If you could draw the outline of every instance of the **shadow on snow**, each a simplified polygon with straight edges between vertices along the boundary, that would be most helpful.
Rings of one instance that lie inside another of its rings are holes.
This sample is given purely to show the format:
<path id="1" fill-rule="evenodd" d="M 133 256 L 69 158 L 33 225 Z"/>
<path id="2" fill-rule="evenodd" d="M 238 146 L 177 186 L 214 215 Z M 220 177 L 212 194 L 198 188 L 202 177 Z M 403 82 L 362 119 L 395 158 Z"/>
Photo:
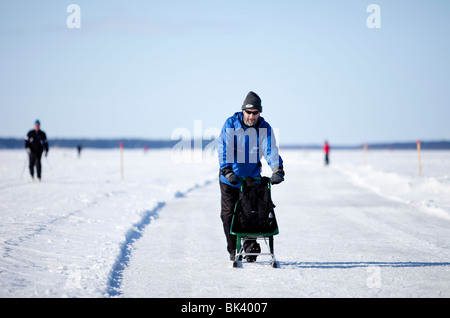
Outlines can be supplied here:
<path id="1" fill-rule="evenodd" d="M 450 266 L 450 262 L 285 262 L 279 261 L 279 265 L 287 267 L 306 268 L 340 269 L 352 268 L 375 267 L 407 268 L 416 267 L 429 267 Z"/>

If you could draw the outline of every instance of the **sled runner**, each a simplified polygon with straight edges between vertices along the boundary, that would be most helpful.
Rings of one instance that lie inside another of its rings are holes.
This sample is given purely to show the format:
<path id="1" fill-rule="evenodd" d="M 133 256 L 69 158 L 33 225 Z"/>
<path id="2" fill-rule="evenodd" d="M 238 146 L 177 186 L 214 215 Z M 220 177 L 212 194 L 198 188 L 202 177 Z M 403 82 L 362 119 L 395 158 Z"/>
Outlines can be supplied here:
<path id="1" fill-rule="evenodd" d="M 241 178 L 241 186 L 239 198 L 235 206 L 230 233 L 237 236 L 236 247 L 237 253 L 232 267 L 238 267 L 238 265 L 244 258 L 248 262 L 254 262 L 258 256 L 266 255 L 271 257 L 270 262 L 273 268 L 277 267 L 274 251 L 274 243 L 273 236 L 279 234 L 279 232 L 274 210 L 274 205 L 271 198 L 271 189 L 270 178 L 266 177 L 256 178 Z M 269 253 L 262 253 L 258 241 L 265 241 L 266 247 L 268 242 Z"/>

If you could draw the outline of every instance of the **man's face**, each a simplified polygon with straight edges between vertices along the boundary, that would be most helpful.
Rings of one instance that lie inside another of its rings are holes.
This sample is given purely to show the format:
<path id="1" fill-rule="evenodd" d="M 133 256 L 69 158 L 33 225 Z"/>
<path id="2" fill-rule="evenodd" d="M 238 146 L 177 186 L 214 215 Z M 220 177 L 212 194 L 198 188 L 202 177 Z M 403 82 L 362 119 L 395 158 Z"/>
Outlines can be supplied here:
<path id="1" fill-rule="evenodd" d="M 255 125 L 260 115 L 259 111 L 256 109 L 245 109 L 247 110 L 243 110 L 243 120 L 245 124 L 246 125 L 251 127 L 251 126 Z"/>
<path id="2" fill-rule="evenodd" d="M 36 123 L 34 127 L 35 132 L 36 131 L 39 131 L 40 129 L 40 125 Z"/>

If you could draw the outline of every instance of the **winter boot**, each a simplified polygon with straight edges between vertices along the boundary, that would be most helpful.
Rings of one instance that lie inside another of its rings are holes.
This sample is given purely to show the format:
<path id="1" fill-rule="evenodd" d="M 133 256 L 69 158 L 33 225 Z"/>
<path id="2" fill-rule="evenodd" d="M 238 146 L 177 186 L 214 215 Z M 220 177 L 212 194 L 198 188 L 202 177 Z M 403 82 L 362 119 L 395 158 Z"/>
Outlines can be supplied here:
<path id="1" fill-rule="evenodd" d="M 244 247 L 245 253 L 259 253 L 261 252 L 260 245 L 255 241 L 257 240 L 253 240 L 251 241 L 246 241 L 247 244 L 244 244 Z M 257 255 L 249 255 L 245 257 L 248 263 L 249 262 L 255 262 L 257 257 Z"/>

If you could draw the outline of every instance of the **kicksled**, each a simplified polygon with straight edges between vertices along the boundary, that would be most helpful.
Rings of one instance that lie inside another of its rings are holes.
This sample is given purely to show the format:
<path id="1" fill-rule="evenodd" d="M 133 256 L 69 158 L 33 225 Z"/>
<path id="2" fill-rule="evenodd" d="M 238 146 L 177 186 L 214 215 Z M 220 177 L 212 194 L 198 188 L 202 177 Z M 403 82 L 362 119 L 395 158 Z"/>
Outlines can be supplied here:
<path id="1" fill-rule="evenodd" d="M 275 206 L 272 201 L 271 196 L 271 187 L 270 178 L 266 177 L 256 178 L 241 178 L 241 185 L 239 199 L 236 203 L 232 220 L 230 233 L 236 236 L 236 255 L 232 265 L 235 268 L 242 266 L 242 262 L 255 262 L 258 257 L 265 256 L 269 256 L 269 263 L 274 268 L 278 267 L 274 251 L 274 238 L 279 232 L 274 210 Z M 261 252 L 261 241 L 265 242 L 267 252 Z"/>

